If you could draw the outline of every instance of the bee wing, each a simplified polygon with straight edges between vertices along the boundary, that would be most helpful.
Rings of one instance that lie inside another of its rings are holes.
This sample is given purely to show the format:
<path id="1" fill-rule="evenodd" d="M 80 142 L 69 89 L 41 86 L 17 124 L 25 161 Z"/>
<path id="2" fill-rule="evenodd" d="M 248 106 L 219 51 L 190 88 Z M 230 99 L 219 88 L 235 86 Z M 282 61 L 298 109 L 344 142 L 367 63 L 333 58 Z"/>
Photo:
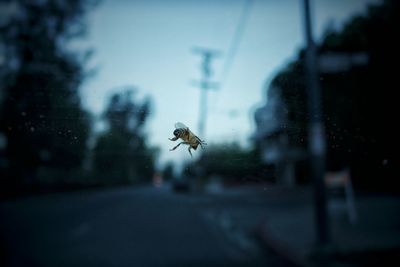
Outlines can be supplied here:
<path id="1" fill-rule="evenodd" d="M 175 128 L 177 129 L 184 128 L 188 129 L 188 127 L 184 124 L 180 122 L 176 122 L 178 123 L 175 123 Z"/>

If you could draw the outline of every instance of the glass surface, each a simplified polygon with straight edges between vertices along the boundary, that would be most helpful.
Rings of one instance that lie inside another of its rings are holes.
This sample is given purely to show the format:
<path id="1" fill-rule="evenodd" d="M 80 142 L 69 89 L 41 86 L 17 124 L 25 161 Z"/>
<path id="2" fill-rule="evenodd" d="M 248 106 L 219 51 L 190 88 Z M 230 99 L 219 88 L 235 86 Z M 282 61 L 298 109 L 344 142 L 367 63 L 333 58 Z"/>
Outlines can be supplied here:
<path id="1" fill-rule="evenodd" d="M 398 41 L 399 1 L 358 0 L 354 1 L 182 0 L 43 0 L 23 1 L 1 0 L 0 5 L 0 266 L 299 266 L 381 266 L 394 261 L 400 247 L 399 155 L 399 131 L 397 125 L 397 66 L 400 46 Z"/>

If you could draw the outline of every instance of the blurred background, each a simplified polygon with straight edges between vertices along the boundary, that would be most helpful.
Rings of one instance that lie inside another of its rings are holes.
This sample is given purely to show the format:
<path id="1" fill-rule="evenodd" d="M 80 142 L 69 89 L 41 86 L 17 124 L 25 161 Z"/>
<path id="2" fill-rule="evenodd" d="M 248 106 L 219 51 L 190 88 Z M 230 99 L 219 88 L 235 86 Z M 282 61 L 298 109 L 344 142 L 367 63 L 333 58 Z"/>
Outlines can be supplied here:
<path id="1" fill-rule="evenodd" d="M 383 266 L 393 261 L 400 251 L 399 146 L 395 92 L 400 45 L 398 40 L 399 4 L 393 0 L 330 1 L 326 0 L 237 0 L 231 1 L 129 0 L 0 0 L 0 266 Z M 171 151 L 181 140 L 171 141 L 176 122 L 182 122 L 207 145 L 189 153 L 186 143 Z"/>

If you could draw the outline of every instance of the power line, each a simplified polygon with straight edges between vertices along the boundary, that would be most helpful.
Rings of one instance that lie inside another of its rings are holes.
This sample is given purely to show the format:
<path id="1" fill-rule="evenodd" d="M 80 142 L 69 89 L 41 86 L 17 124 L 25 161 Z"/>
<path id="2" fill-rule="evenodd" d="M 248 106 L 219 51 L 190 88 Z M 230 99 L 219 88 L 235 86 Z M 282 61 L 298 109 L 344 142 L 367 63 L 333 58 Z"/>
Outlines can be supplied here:
<path id="1" fill-rule="evenodd" d="M 223 68 L 220 81 L 221 88 L 224 84 L 228 75 L 230 69 L 233 63 L 234 58 L 237 52 L 239 45 L 244 33 L 245 27 L 245 25 L 250 15 L 254 0 L 246 0 L 238 23 L 233 37 L 229 48 Z"/>
<path id="2" fill-rule="evenodd" d="M 200 135 L 204 137 L 205 135 L 205 126 L 207 114 L 207 91 L 210 89 L 215 89 L 222 86 L 225 81 L 239 46 L 240 41 L 242 38 L 245 28 L 246 21 L 247 21 L 250 14 L 252 5 L 254 0 L 246 0 L 245 4 L 240 17 L 233 37 L 228 51 L 226 59 L 224 64 L 220 82 L 219 84 L 211 81 L 210 79 L 212 75 L 211 64 L 212 59 L 213 59 L 221 54 L 219 51 L 203 48 L 197 47 L 193 48 L 193 52 L 201 55 L 203 59 L 203 62 L 201 67 L 203 76 L 201 81 L 193 83 L 201 89 L 200 105 L 199 122 L 198 130 Z"/>

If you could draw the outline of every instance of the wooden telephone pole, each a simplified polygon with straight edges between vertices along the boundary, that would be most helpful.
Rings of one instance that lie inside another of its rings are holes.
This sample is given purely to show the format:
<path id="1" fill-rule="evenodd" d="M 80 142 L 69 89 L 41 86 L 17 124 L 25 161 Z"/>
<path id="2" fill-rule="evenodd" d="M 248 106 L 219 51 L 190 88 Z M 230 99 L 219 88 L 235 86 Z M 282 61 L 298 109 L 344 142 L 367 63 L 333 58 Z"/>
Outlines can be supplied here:
<path id="1" fill-rule="evenodd" d="M 197 48 L 193 48 L 193 53 L 199 54 L 203 59 L 201 67 L 202 73 L 202 78 L 199 82 L 195 82 L 195 86 L 198 86 L 201 90 L 199 119 L 198 130 L 200 138 L 205 138 L 205 131 L 207 115 L 207 93 L 209 89 L 217 89 L 219 85 L 215 82 L 211 82 L 212 71 L 210 66 L 213 59 L 221 54 L 219 51 L 203 48 L 195 47 Z"/>
<path id="2" fill-rule="evenodd" d="M 327 203 L 326 188 L 324 179 L 325 171 L 325 156 L 326 150 L 324 126 L 322 118 L 321 99 L 321 91 L 318 80 L 317 57 L 317 53 L 312 34 L 312 30 L 310 8 L 309 0 L 304 0 L 304 20 L 306 43 L 306 79 L 309 108 L 310 121 L 309 124 L 309 147 L 311 163 L 311 172 L 314 184 L 314 191 L 316 234 L 316 242 L 320 245 L 327 245 L 330 241 L 330 233 L 328 216 L 327 211 Z"/>

